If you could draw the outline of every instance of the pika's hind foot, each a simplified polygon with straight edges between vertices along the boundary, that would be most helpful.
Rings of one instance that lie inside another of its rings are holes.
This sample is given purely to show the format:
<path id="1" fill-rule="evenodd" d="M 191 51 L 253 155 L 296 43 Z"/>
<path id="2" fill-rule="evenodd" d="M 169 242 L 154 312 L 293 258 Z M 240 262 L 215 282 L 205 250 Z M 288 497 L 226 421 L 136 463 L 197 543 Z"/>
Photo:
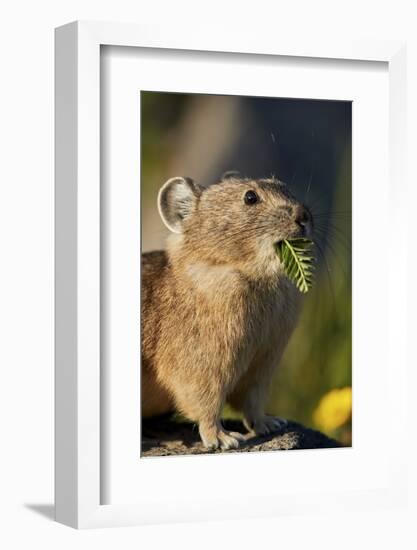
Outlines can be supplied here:
<path id="1" fill-rule="evenodd" d="M 244 424 L 247 429 L 251 432 L 257 435 L 268 435 L 279 431 L 283 428 L 288 424 L 287 420 L 278 417 L 272 416 L 264 415 L 260 417 L 249 421 L 244 419 Z"/>
<path id="2" fill-rule="evenodd" d="M 244 436 L 240 433 L 237 432 L 227 431 L 220 427 L 213 429 L 202 429 L 200 426 L 200 435 L 204 445 L 207 449 L 211 450 L 215 450 L 219 448 L 223 450 L 236 449 L 239 447 L 241 441 L 245 440 Z"/>

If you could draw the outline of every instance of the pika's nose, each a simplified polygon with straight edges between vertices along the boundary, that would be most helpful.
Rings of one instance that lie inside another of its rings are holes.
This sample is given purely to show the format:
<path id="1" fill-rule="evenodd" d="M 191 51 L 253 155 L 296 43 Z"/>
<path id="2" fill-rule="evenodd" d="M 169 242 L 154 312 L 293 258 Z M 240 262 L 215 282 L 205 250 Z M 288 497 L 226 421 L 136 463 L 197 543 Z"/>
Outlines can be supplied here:
<path id="1" fill-rule="evenodd" d="M 303 205 L 300 204 L 295 207 L 293 211 L 294 217 L 295 222 L 303 229 L 305 229 L 306 225 L 311 221 L 310 213 L 309 212 Z"/>
<path id="2" fill-rule="evenodd" d="M 311 217 L 310 213 L 304 205 L 298 204 L 294 209 L 294 219 L 295 223 L 299 226 L 301 230 L 303 235 L 307 235 L 309 231 L 309 225 L 311 221 Z"/>

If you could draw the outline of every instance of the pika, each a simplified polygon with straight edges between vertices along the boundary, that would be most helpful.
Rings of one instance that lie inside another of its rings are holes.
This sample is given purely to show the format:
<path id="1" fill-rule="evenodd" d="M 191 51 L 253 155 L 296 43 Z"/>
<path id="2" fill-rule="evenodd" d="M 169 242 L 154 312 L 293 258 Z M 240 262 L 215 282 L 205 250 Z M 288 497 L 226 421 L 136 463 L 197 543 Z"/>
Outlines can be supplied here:
<path id="1" fill-rule="evenodd" d="M 279 240 L 312 236 L 313 222 L 311 212 L 292 195 L 284 183 L 276 179 L 244 179 L 233 172 L 205 189 L 187 177 L 175 177 L 168 180 L 159 191 L 158 208 L 161 218 L 170 231 L 166 251 L 155 251 L 142 254 L 142 294 L 141 317 L 142 347 L 142 417 L 148 417 L 176 410 L 198 424 L 201 439 L 207 448 L 237 449 L 243 434 L 225 431 L 221 422 L 221 412 L 226 402 L 243 413 L 245 427 L 254 434 L 267 434 L 280 428 L 285 420 L 264 414 L 271 379 L 296 324 L 301 305 L 301 294 L 285 274 L 276 251 L 276 245 Z"/>

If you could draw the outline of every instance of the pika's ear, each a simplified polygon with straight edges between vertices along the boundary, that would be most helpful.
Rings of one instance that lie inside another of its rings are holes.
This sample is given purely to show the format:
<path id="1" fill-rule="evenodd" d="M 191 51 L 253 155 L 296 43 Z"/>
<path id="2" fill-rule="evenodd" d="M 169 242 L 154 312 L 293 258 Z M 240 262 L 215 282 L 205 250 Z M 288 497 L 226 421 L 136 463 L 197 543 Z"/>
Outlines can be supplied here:
<path id="1" fill-rule="evenodd" d="M 175 233 L 181 233 L 183 222 L 191 213 L 201 194 L 202 190 L 191 178 L 181 177 L 175 177 L 168 180 L 161 188 L 158 195 L 158 209 L 162 220 L 169 230 Z"/>
<path id="2" fill-rule="evenodd" d="M 239 171 L 231 170 L 224 172 L 221 178 L 221 181 L 227 180 L 228 179 L 241 178 L 241 175 Z"/>

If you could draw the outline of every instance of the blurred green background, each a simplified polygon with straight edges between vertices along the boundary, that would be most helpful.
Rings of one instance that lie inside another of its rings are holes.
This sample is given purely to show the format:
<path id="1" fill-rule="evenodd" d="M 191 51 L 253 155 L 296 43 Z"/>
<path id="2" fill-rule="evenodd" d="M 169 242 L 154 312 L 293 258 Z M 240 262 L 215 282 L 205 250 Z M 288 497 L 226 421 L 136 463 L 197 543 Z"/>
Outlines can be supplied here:
<path id="1" fill-rule="evenodd" d="M 167 232 L 157 213 L 156 199 L 159 188 L 168 178 L 179 175 L 188 176 L 206 186 L 219 180 L 222 173 L 228 170 L 236 170 L 248 177 L 267 177 L 273 174 L 288 184 L 295 195 L 312 209 L 315 221 L 315 241 L 317 245 L 318 268 L 315 286 L 307 295 L 301 319 L 285 353 L 274 380 L 267 412 L 317 428 L 347 445 L 351 444 L 352 375 L 351 370 L 351 103 L 342 101 L 245 97 L 214 95 L 200 95 L 157 92 L 141 92 L 141 142 L 142 252 L 163 248 Z M 226 407 L 224 416 L 236 416 L 235 412 Z"/>

